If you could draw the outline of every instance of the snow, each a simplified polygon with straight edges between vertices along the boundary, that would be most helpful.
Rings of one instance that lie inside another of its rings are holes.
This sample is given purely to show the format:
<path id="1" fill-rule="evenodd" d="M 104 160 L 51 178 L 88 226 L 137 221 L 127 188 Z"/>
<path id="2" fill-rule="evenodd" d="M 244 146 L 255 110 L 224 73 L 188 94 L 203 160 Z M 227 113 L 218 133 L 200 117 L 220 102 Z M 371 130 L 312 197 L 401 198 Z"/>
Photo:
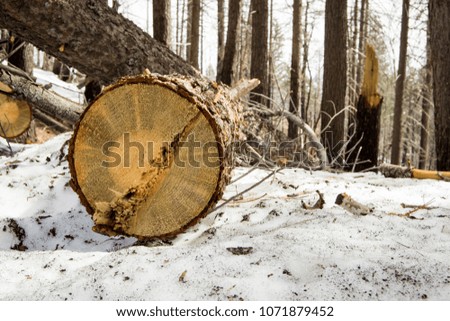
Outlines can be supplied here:
<path id="1" fill-rule="evenodd" d="M 38 68 L 33 68 L 33 76 L 37 78 L 36 83 L 43 85 L 51 84 L 50 90 L 79 104 L 84 104 L 84 88 L 78 88 L 77 84 L 63 81 L 64 80 L 59 79 L 57 75 L 50 71 L 46 71 Z"/>
<path id="2" fill-rule="evenodd" d="M 70 132 L 58 136 L 41 145 L 14 145 L 15 157 L 0 157 L 0 286 L 0 300 L 298 300 L 450 300 L 450 183 L 441 181 L 402 179 L 388 179 L 373 173 L 336 174 L 328 172 L 311 172 L 299 169 L 283 169 L 257 187 L 209 215 L 199 223 L 169 243 L 157 242 L 138 246 L 133 238 L 103 236 L 91 231 L 92 221 L 69 185 L 70 174 L 65 156 Z M 334 203 L 336 196 L 344 191 L 360 202 L 374 208 L 373 213 L 366 216 L 355 216 Z M 224 200 L 249 187 L 269 174 L 268 170 L 258 169 L 228 186 Z M 401 208 L 401 203 L 420 205 L 429 202 L 431 208 L 417 211 L 414 220 L 388 214 L 393 213 L 403 214 L 411 209 Z M 323 193 L 326 202 L 323 209 L 306 210 L 301 207 L 301 200 L 312 206 L 317 199 L 316 189 Z M 21 244 L 11 222 L 16 222 L 25 232 L 21 251 L 10 249 Z M 226 248 L 251 247 L 247 255 L 235 255 Z M 236 168 L 233 173 L 235 179 L 248 172 L 249 168 Z"/>

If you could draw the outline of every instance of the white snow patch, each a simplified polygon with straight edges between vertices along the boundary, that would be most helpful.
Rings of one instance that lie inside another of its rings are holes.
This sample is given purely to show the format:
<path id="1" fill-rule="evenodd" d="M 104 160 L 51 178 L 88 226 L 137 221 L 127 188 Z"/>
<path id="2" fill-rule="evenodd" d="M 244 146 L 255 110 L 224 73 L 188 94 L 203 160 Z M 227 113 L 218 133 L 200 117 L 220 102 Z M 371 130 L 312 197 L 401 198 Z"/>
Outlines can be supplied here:
<path id="1" fill-rule="evenodd" d="M 38 68 L 34 68 L 33 72 L 33 76 L 37 77 L 36 83 L 43 85 L 51 84 L 50 90 L 79 104 L 84 104 L 84 87 L 80 89 L 75 83 L 69 83 L 59 79 L 57 75 L 50 71 L 46 71 Z"/>
<path id="2" fill-rule="evenodd" d="M 285 169 L 245 195 L 241 201 L 233 202 L 214 212 L 170 243 L 135 246 L 136 239 L 123 237 L 111 238 L 92 232 L 92 220 L 69 185 L 70 175 L 66 159 L 68 134 L 58 136 L 42 145 L 14 145 L 15 157 L 0 159 L 0 300 L 314 300 L 450 300 L 450 183 L 441 181 L 402 179 L 388 179 L 376 174 L 335 174 L 327 172 L 310 172 L 299 169 Z M 358 201 L 374 208 L 373 214 L 363 217 L 350 214 L 334 203 L 336 195 L 345 191 Z M 264 170 L 256 170 L 227 188 L 224 198 L 229 198 L 260 180 L 269 173 Z M 400 203 L 421 205 L 430 201 L 433 209 L 416 211 L 414 220 L 388 215 L 392 212 L 405 213 Z M 317 198 L 316 189 L 324 194 L 326 204 L 322 210 L 303 210 L 301 200 L 312 205 Z M 13 231 L 14 221 L 25 233 L 22 242 L 25 251 L 11 250 L 21 242 Z M 244 255 L 232 255 L 228 247 L 253 247 L 251 253 Z M 248 168 L 235 168 L 234 179 L 247 172 Z M 184 283 L 178 278 L 185 270 Z"/>

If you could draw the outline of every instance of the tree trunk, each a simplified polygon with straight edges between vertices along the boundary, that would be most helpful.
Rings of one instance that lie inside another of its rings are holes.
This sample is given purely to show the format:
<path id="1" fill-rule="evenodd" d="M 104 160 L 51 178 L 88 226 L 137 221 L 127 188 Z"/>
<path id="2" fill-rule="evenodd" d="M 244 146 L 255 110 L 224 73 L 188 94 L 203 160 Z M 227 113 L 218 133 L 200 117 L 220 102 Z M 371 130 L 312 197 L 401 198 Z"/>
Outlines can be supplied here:
<path id="1" fill-rule="evenodd" d="M 302 0 L 294 0 L 293 7 L 293 21 L 292 44 L 291 69 L 290 70 L 290 92 L 289 111 L 295 115 L 299 115 L 300 99 L 300 62 L 301 28 L 301 22 Z M 298 135 L 298 126 L 291 121 L 288 121 L 288 137 L 291 139 L 295 139 Z"/>
<path id="2" fill-rule="evenodd" d="M 359 24 L 359 32 L 358 53 L 357 51 L 358 61 L 356 71 L 356 86 L 355 84 L 356 97 L 360 96 L 360 88 L 362 80 L 362 71 L 364 66 L 363 63 L 364 59 L 363 58 L 363 52 L 365 45 L 366 39 L 365 35 L 367 27 L 368 21 L 368 0 L 361 0 L 361 4 Z"/>
<path id="3" fill-rule="evenodd" d="M 218 0 L 218 19 L 217 23 L 218 27 L 218 45 L 217 68 L 217 76 L 215 80 L 220 81 L 222 74 L 223 61 L 225 52 L 225 42 L 224 38 L 225 32 L 225 17 L 224 19 L 225 13 L 224 4 L 225 0 Z M 234 1 L 230 1 L 230 5 L 232 2 Z"/>
<path id="4" fill-rule="evenodd" d="M 192 0 L 192 18 L 191 22 L 190 43 L 191 43 L 190 48 L 189 61 L 191 65 L 198 69 L 199 67 L 199 53 L 200 31 L 200 18 L 201 4 L 201 0 Z"/>
<path id="5" fill-rule="evenodd" d="M 250 77 L 251 56 L 252 30 L 252 21 L 253 13 L 252 15 L 251 3 L 250 6 L 247 19 L 243 24 L 245 28 L 242 33 L 241 49 L 241 53 L 239 67 L 239 79 L 248 78 Z"/>
<path id="6" fill-rule="evenodd" d="M 450 170 L 450 61 L 449 57 L 450 49 L 450 2 L 443 0 L 430 0 L 429 5 L 430 35 L 430 47 L 433 81 L 433 93 L 435 113 L 435 133 L 437 160 L 437 170 Z"/>
<path id="7" fill-rule="evenodd" d="M 237 54 L 238 46 L 237 35 L 239 34 L 240 22 L 241 11 L 242 5 L 242 0 L 233 0 L 229 2 L 228 20 L 228 24 L 227 37 L 224 57 L 221 76 L 219 80 L 220 81 L 228 85 L 230 85 L 238 78 L 237 73 Z"/>
<path id="8" fill-rule="evenodd" d="M 344 161 L 336 159 L 340 154 L 344 139 L 344 125 L 345 115 L 343 111 L 345 106 L 347 73 L 347 0 L 338 1 L 332 0 L 327 0 L 325 14 L 325 40 L 324 59 L 323 90 L 321 107 L 322 141 L 327 149 L 331 160 Z"/>
<path id="9" fill-rule="evenodd" d="M 134 24 L 112 9 L 94 1 L 77 0 L 67 1 L 57 1 L 35 0 L 31 2 L 23 0 L 0 1 L 0 26 L 9 28 L 19 35 L 22 39 L 33 44 L 40 49 L 46 52 L 95 79 L 108 83 L 121 76 L 141 73 L 145 67 L 154 72 L 162 74 L 178 73 L 187 75 L 200 76 L 198 71 L 159 42 L 155 40 Z"/>
<path id="10" fill-rule="evenodd" d="M 402 135 L 401 131 L 402 127 L 402 109 L 404 86 L 406 70 L 407 49 L 408 37 L 409 10 L 410 4 L 410 0 L 403 0 L 401 36 L 400 43 L 400 47 L 399 66 L 395 90 L 395 103 L 394 110 L 393 131 L 392 138 L 391 161 L 392 164 L 399 165 L 401 156 L 401 147 Z"/>
<path id="11" fill-rule="evenodd" d="M 354 0 L 353 19 L 353 36 L 351 46 L 351 62 L 349 68 L 351 68 L 350 76 L 349 91 L 349 102 L 352 107 L 356 102 L 357 97 L 356 86 L 357 86 L 356 81 L 358 49 L 358 24 L 359 0 Z M 354 115 L 350 109 L 349 114 L 349 126 L 351 121 L 350 119 Z"/>
<path id="12" fill-rule="evenodd" d="M 153 32 L 154 38 L 170 48 L 171 40 L 171 11 L 170 0 L 158 0 L 153 2 Z"/>
<path id="13" fill-rule="evenodd" d="M 310 2 L 307 0 L 305 9 L 303 35 L 303 55 L 301 72 L 300 77 L 300 93 L 301 115 L 303 120 L 308 124 L 308 108 L 309 100 L 306 99 L 307 94 L 306 93 L 306 70 L 308 65 L 309 53 L 309 47 L 310 37 L 308 34 L 308 20 L 309 8 Z M 311 91 L 311 85 L 310 88 L 309 94 Z"/>
<path id="14" fill-rule="evenodd" d="M 230 146 L 238 137 L 241 111 L 237 93 L 204 80 L 147 74 L 123 79 L 106 89 L 84 112 L 75 130 L 70 146 L 68 158 L 72 176 L 72 185 L 95 222 L 94 230 L 108 235 L 125 234 L 143 239 L 160 238 L 170 238 L 195 223 L 211 209 L 221 197 L 230 177 L 231 155 Z"/>
<path id="15" fill-rule="evenodd" d="M 429 133 L 429 121 L 431 108 L 431 90 L 432 82 L 431 71 L 430 48 L 430 41 L 429 28 L 428 26 L 427 33 L 426 64 L 424 68 L 424 75 L 422 87 L 422 111 L 421 122 L 420 143 L 419 164 L 419 168 L 426 169 L 428 163 L 429 147 L 428 149 Z"/>
<path id="16" fill-rule="evenodd" d="M 256 78 L 260 80 L 260 85 L 252 91 L 251 100 L 257 103 L 260 103 L 266 106 L 268 105 L 267 99 L 260 95 L 267 96 L 269 92 L 268 89 L 268 13 L 269 9 L 267 0 L 251 0 L 252 22 L 252 30 L 251 53 L 251 71 L 250 69 L 251 78 Z"/>

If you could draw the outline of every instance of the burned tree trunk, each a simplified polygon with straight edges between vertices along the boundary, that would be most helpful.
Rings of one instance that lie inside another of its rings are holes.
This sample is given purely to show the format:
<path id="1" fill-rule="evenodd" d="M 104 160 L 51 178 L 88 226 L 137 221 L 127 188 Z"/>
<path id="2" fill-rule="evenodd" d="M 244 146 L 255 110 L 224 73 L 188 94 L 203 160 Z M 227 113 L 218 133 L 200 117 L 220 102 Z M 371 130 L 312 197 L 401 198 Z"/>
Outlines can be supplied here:
<path id="1" fill-rule="evenodd" d="M 380 119 L 382 102 L 383 100 L 377 92 L 378 80 L 378 60 L 375 54 L 374 48 L 368 45 L 366 49 L 366 60 L 364 70 L 364 76 L 362 88 L 357 105 L 357 109 L 355 123 L 356 127 L 350 135 L 351 139 L 348 148 L 350 152 L 348 162 L 356 171 L 360 171 L 377 166 L 378 160 L 378 147 L 380 127 Z"/>
<path id="2" fill-rule="evenodd" d="M 229 148 L 231 144 L 240 134 L 239 128 L 241 111 L 237 99 L 240 94 L 214 83 L 192 78 L 146 74 L 138 76 L 125 78 L 104 90 L 83 113 L 72 138 L 68 158 L 72 176 L 72 186 L 79 195 L 82 202 L 93 216 L 96 231 L 109 235 L 124 234 L 144 239 L 172 237 L 193 224 L 206 214 L 219 200 L 230 177 L 231 155 Z"/>
<path id="3" fill-rule="evenodd" d="M 16 33 L 24 40 L 57 58 L 62 62 L 75 68 L 95 79 L 108 83 L 119 77 L 128 75 L 141 73 L 147 67 L 153 72 L 164 74 L 176 73 L 195 76 L 201 76 L 197 70 L 158 41 L 151 37 L 133 23 L 110 8 L 94 1 L 77 0 L 67 1 L 58 0 L 54 1 L 38 0 L 31 1 L 20 0 L 0 1 L 0 27 L 8 28 Z"/>

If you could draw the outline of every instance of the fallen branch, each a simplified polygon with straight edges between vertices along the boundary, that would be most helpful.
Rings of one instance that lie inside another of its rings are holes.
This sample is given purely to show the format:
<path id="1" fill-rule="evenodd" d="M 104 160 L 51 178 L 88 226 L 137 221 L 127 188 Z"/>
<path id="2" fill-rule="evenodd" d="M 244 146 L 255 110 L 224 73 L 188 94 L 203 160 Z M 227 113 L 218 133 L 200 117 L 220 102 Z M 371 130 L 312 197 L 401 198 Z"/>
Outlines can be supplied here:
<path id="1" fill-rule="evenodd" d="M 325 202 L 323 195 L 318 189 L 316 192 L 318 194 L 319 198 L 313 206 L 310 206 L 306 204 L 303 200 L 301 201 L 302 207 L 302 208 L 306 210 L 319 209 L 323 209 Z"/>
<path id="2" fill-rule="evenodd" d="M 446 181 L 450 181 L 450 172 L 432 171 L 417 169 L 411 166 L 402 167 L 402 166 L 387 164 L 381 164 L 379 167 L 380 172 L 386 177 L 395 178 L 406 178 L 427 179 L 442 180 Z"/>
<path id="3" fill-rule="evenodd" d="M 348 194 L 344 193 L 342 193 L 337 196 L 335 203 L 336 204 L 340 206 L 349 212 L 356 215 L 363 215 L 363 216 L 367 215 L 373 211 L 371 208 L 358 202 L 351 198 Z"/>
<path id="4" fill-rule="evenodd" d="M 433 201 L 433 200 L 430 201 L 424 204 L 416 206 L 411 210 L 403 214 L 393 213 L 389 213 L 389 215 L 394 216 L 402 217 L 412 219 L 416 219 L 423 220 L 423 218 L 418 218 L 414 216 L 412 216 L 412 214 L 422 209 L 430 209 L 429 206 Z M 406 207 L 405 204 L 401 204 L 404 209 Z"/>

